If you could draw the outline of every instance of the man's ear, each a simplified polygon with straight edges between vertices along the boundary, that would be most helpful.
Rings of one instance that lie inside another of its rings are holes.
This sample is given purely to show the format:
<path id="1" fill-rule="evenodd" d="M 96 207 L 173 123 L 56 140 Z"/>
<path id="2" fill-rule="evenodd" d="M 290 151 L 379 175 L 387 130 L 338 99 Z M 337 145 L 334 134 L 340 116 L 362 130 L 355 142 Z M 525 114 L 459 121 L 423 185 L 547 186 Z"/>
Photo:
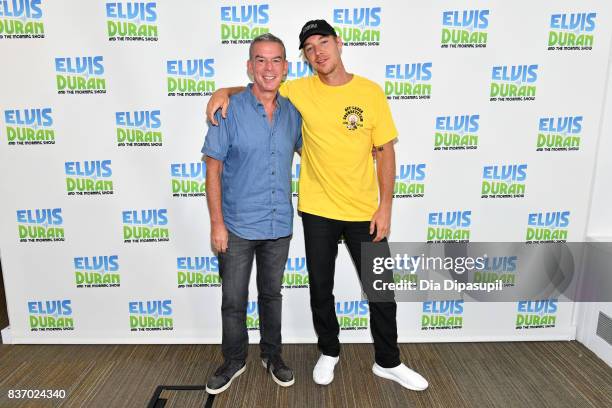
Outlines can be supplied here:
<path id="1" fill-rule="evenodd" d="M 249 76 L 251 83 L 253 80 L 253 67 L 252 62 L 249 58 L 246 62 L 247 72 L 248 78 Z"/>

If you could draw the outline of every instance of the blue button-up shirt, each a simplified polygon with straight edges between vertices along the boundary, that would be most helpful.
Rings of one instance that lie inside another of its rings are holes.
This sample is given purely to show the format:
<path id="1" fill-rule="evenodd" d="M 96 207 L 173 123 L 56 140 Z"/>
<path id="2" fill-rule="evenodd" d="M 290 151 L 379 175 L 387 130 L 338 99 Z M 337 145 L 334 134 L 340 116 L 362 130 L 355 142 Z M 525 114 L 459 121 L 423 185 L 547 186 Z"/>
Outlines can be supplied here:
<path id="1" fill-rule="evenodd" d="M 218 111 L 216 116 L 219 126 L 210 126 L 201 153 L 224 163 L 221 179 L 222 209 L 225 224 L 229 231 L 245 239 L 255 240 L 264 239 L 274 239 L 291 235 L 293 222 L 293 208 L 291 198 L 291 170 L 294 151 L 300 149 L 302 144 L 301 125 L 301 116 L 289 100 L 277 94 L 276 105 L 271 124 L 268 120 L 264 107 L 254 96 L 251 83 L 246 90 L 231 97 L 226 120 L 222 119 Z"/>

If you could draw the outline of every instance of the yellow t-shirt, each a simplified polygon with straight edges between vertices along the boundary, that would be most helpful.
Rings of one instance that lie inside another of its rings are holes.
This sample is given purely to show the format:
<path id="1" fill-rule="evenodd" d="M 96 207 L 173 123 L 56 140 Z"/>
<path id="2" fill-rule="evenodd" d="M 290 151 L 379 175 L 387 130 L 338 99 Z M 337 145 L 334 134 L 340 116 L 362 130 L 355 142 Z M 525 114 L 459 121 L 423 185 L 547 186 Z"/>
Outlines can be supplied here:
<path id="1" fill-rule="evenodd" d="M 302 115 L 303 122 L 302 126 L 303 142 L 299 183 L 298 210 L 304 212 L 328 218 L 349 221 L 369 221 L 378 206 L 378 183 L 371 151 L 373 145 L 380 146 L 396 138 L 398 133 L 394 124 L 386 97 L 379 85 L 365 78 L 356 75 L 346 84 L 339 86 L 329 86 L 321 82 L 318 76 L 315 75 L 283 83 L 280 89 L 281 95 L 288 97 Z"/>

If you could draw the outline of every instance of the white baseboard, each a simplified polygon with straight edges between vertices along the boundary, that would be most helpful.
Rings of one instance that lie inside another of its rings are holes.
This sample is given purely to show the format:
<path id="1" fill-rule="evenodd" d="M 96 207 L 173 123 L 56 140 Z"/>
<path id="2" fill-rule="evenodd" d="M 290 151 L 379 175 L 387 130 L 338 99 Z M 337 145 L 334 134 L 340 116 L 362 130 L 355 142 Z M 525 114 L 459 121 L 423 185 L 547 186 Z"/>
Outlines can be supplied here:
<path id="1" fill-rule="evenodd" d="M 3 341 L 7 344 L 220 344 L 221 337 L 186 337 L 153 339 L 141 338 L 56 338 L 33 337 L 23 336 L 18 333 L 13 337 L 9 334 L 9 341 L 4 341 L 4 330 L 2 334 Z M 418 332 L 413 336 L 400 335 L 398 339 L 399 343 L 443 343 L 466 342 L 498 342 L 521 341 L 564 341 L 575 340 L 576 327 L 570 327 L 565 330 L 554 333 L 529 333 L 525 332 L 518 335 L 479 335 L 462 337 L 444 336 L 432 337 L 418 336 Z M 283 344 L 311 344 L 316 343 L 316 337 L 312 336 L 283 338 Z M 371 336 L 362 338 L 340 340 L 345 344 L 372 343 Z M 251 344 L 259 343 L 259 337 L 249 339 Z"/>
<path id="2" fill-rule="evenodd" d="M 2 341 L 3 344 L 12 344 L 12 338 L 11 333 L 10 326 L 8 326 L 0 331 L 0 337 Z"/>

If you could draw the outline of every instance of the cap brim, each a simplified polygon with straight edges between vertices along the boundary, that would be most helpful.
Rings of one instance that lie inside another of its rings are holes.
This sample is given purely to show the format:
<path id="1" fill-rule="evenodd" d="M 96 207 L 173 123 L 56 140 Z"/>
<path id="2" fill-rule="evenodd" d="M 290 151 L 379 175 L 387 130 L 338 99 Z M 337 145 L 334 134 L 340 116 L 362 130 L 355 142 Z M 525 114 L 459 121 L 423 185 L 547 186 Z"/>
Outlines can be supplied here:
<path id="1" fill-rule="evenodd" d="M 334 33 L 332 34 L 325 30 L 314 30 L 314 31 L 308 34 L 308 36 L 303 39 L 299 46 L 300 51 L 303 48 L 304 44 L 304 43 L 309 37 L 313 35 L 317 35 L 328 36 L 328 35 L 337 36 L 336 32 L 334 30 Z"/>

